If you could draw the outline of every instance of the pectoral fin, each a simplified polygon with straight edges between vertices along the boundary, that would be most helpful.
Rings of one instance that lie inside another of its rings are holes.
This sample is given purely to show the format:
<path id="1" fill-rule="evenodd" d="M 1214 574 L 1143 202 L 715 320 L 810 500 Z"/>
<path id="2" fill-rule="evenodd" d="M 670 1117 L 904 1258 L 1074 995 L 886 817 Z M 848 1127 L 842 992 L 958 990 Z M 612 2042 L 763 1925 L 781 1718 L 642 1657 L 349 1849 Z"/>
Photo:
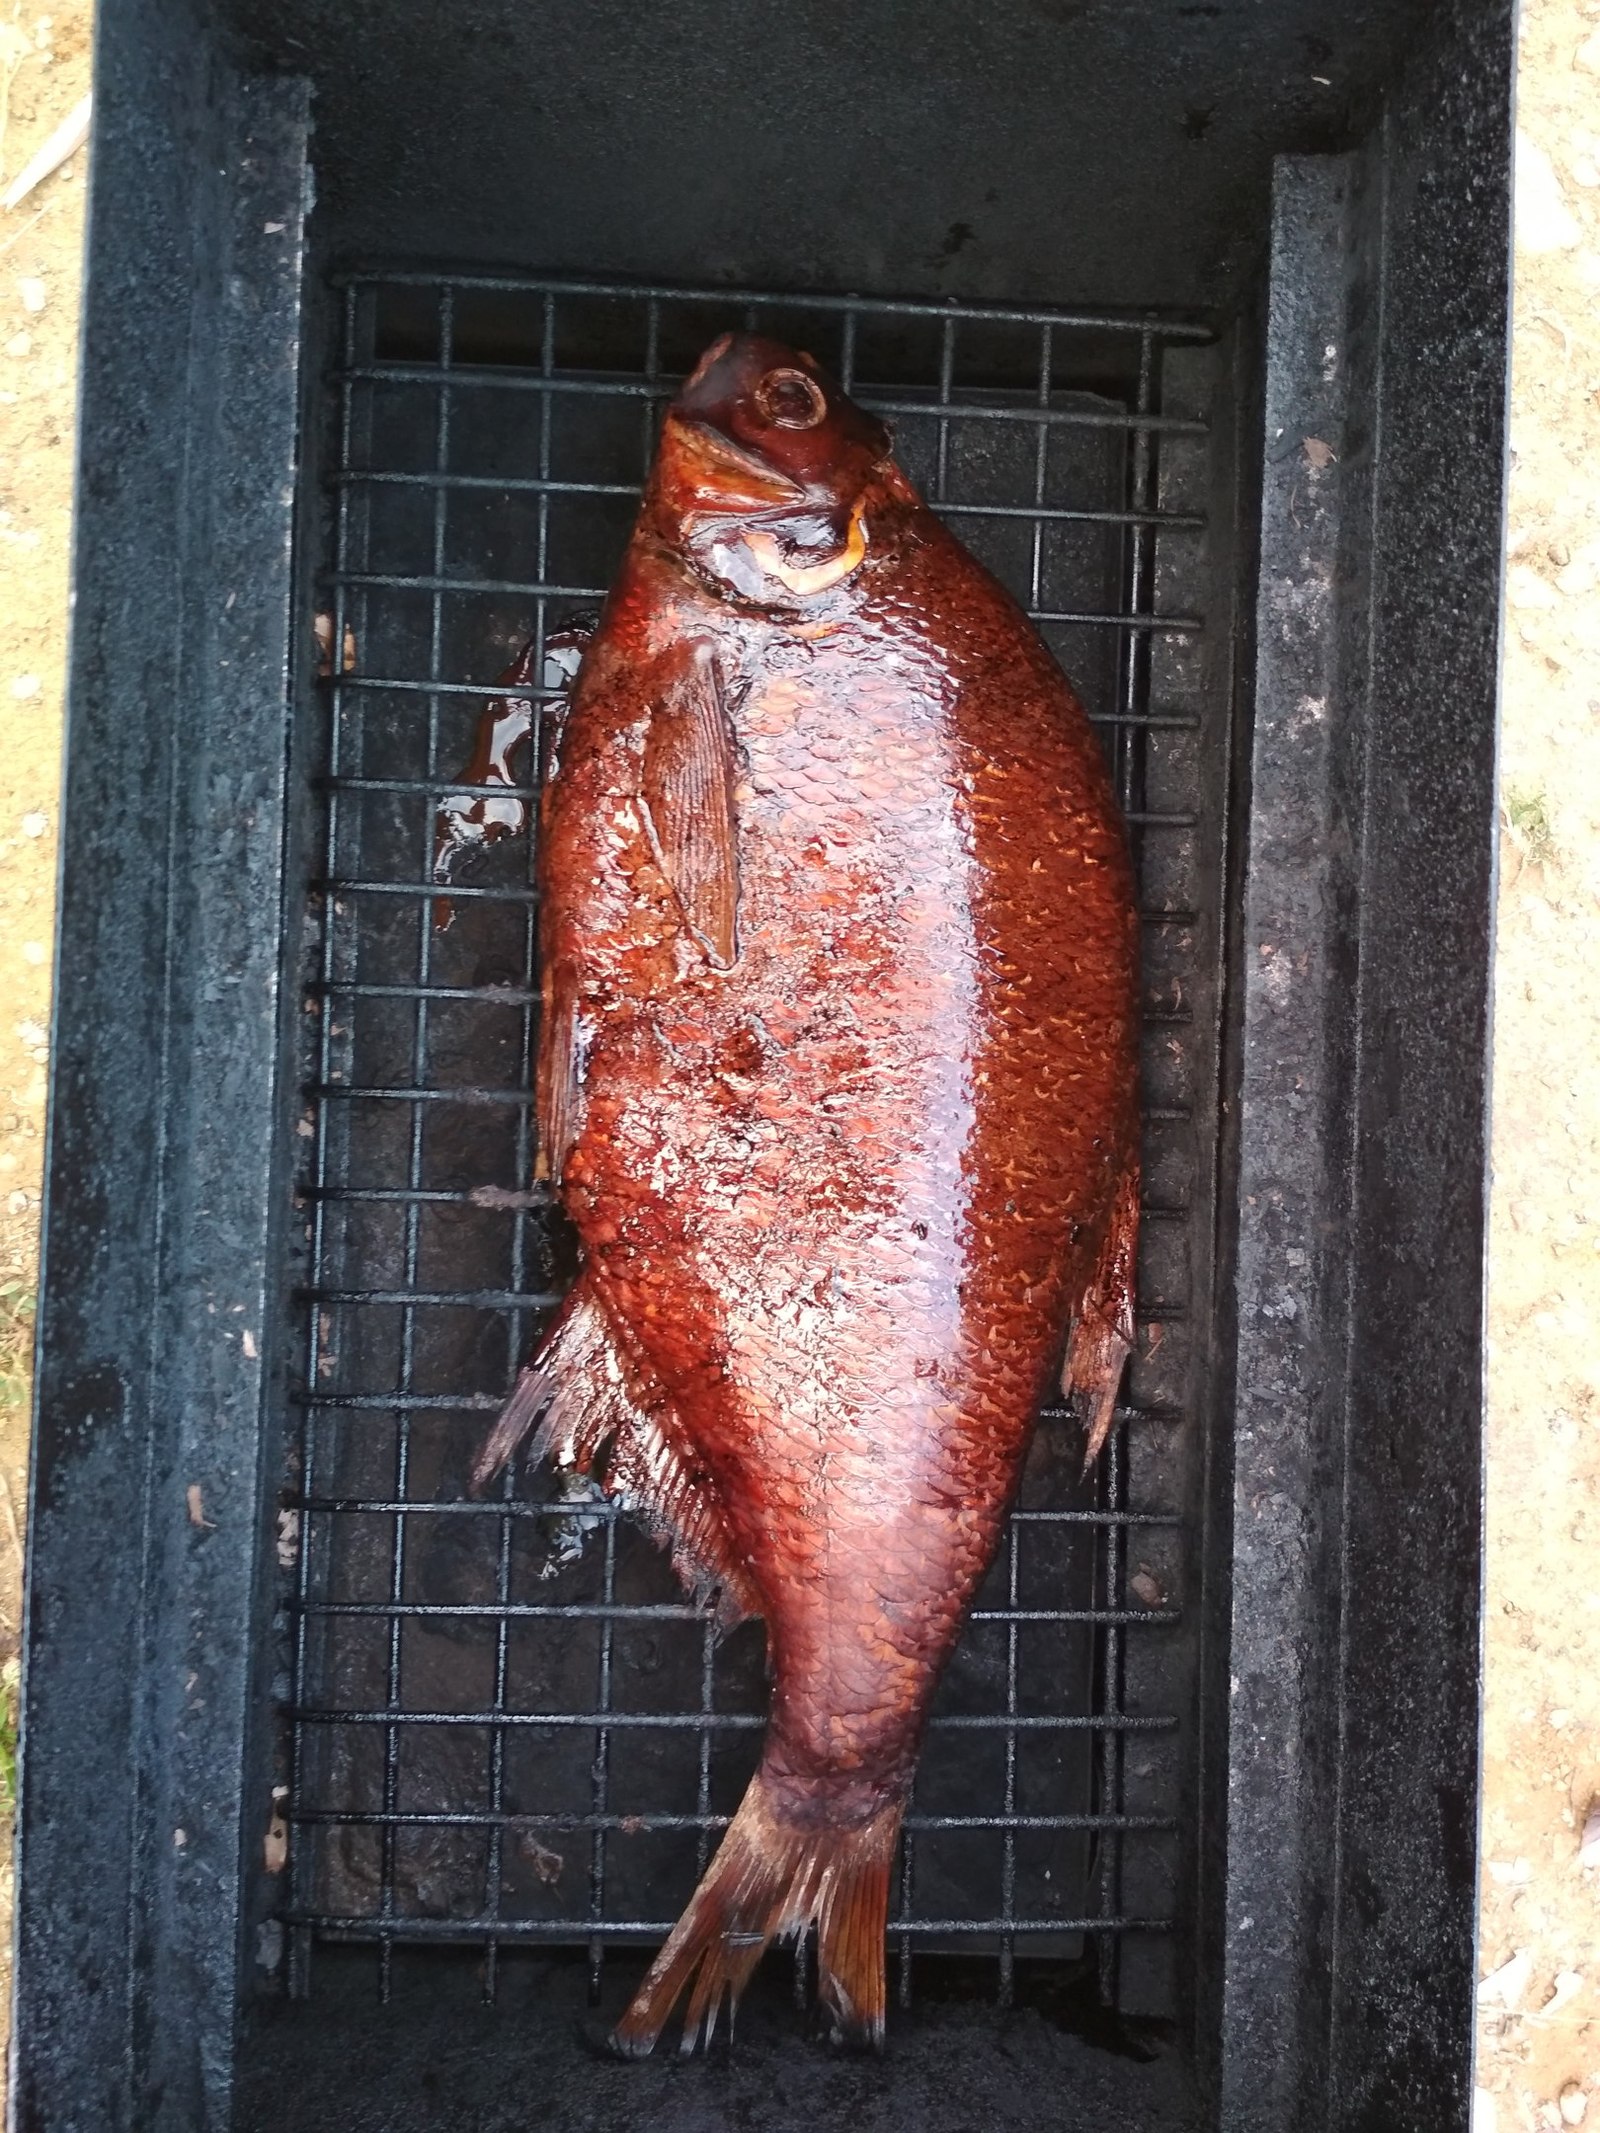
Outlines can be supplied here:
<path id="1" fill-rule="evenodd" d="M 735 804 L 736 748 L 721 677 L 710 645 L 688 646 L 668 674 L 652 712 L 644 749 L 640 814 L 655 857 L 670 886 L 685 923 L 716 969 L 731 969 L 738 955 L 737 925 L 739 889 Z"/>
<path id="2" fill-rule="evenodd" d="M 536 1089 L 537 1146 L 534 1177 L 559 1184 L 568 1154 L 580 1128 L 585 1044 L 580 1016 L 578 967 L 569 956 L 555 958 L 544 981 Z"/>

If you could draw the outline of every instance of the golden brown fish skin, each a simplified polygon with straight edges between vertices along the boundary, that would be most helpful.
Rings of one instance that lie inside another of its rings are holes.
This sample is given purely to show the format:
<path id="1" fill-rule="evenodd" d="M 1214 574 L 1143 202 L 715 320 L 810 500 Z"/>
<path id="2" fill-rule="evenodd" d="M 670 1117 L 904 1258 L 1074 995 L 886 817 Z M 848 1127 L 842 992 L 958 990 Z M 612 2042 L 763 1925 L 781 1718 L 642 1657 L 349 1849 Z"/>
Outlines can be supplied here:
<path id="1" fill-rule="evenodd" d="M 699 1964 L 686 2045 L 754 1966 L 716 1937 L 821 1923 L 823 1992 L 842 2026 L 881 2035 L 883 1906 L 891 1851 L 931 1695 L 998 1540 L 1041 1398 L 1062 1363 L 1063 1328 L 1081 1326 L 1068 1372 L 1104 1433 L 1126 1346 L 1137 1162 L 1137 919 L 1127 847 L 1097 740 L 1061 672 L 1011 599 L 943 528 L 887 457 L 884 435 L 802 356 L 746 338 L 714 349 L 668 424 L 637 530 L 578 677 L 542 809 L 544 1015 L 539 1113 L 586 1260 L 572 1312 L 599 1312 L 638 1436 L 660 1437 L 678 1477 L 656 1502 L 667 1524 L 693 1498 L 697 1563 L 766 1620 L 774 1690 L 763 1764 L 740 1818 L 620 2033 L 645 2050 Z M 782 466 L 801 494 L 770 503 L 737 463 L 749 440 L 727 416 L 760 380 L 805 368 L 827 408 Z M 671 828 L 670 764 L 694 760 L 702 824 L 724 803 L 703 759 L 725 733 L 735 851 L 722 875 Z M 559 1334 L 512 1430 L 501 1427 L 494 1465 L 559 1377 Z M 1103 1258 L 1117 1277 L 1093 1308 Z"/>

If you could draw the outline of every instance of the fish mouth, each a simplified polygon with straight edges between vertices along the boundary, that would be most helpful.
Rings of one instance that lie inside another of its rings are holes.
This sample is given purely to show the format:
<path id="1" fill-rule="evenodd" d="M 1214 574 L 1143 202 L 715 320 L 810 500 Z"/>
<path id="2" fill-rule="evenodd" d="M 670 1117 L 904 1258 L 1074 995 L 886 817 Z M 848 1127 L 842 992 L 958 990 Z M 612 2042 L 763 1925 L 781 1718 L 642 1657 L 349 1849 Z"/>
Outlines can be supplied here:
<path id="1" fill-rule="evenodd" d="M 726 485 L 731 492 L 736 481 L 738 491 L 729 495 L 729 508 L 747 509 L 752 502 L 773 507 L 788 506 L 807 501 L 807 493 L 801 485 L 780 474 L 708 424 L 692 418 L 674 414 L 671 421 L 706 472 L 713 488 Z"/>
<path id="2" fill-rule="evenodd" d="M 668 420 L 693 468 L 688 476 L 695 495 L 686 520 L 692 548 L 709 546 L 725 560 L 714 568 L 740 585 L 747 597 L 756 596 L 762 579 L 783 587 L 791 596 L 808 597 L 826 591 L 852 575 L 867 555 L 868 535 L 861 498 L 851 505 L 842 548 L 818 559 L 791 558 L 778 531 L 800 508 L 831 516 L 838 505 L 777 470 L 712 425 L 674 411 Z M 746 560 L 736 564 L 731 559 L 741 549 Z M 728 520 L 746 522 L 729 528 Z"/>

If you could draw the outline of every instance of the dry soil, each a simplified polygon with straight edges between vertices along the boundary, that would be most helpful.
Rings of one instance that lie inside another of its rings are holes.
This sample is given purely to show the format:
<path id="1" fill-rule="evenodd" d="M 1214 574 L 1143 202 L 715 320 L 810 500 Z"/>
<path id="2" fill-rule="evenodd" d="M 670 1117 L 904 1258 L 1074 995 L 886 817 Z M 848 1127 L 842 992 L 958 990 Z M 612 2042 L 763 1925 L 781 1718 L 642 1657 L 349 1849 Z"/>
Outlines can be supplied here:
<path id="1" fill-rule="evenodd" d="M 1526 0 L 1522 29 L 1510 541 L 1501 771 L 1502 829 L 1495 1000 L 1494 1125 L 1489 1296 L 1488 1581 L 1479 2070 L 1481 2126 L 1497 2130 L 1600 2123 L 1600 1841 L 1584 1866 L 1582 1828 L 1600 1794 L 1600 1124 L 1600 470 L 1600 5 L 1594 0 Z"/>
<path id="2" fill-rule="evenodd" d="M 8 1762 L 13 1735 L 27 1452 L 27 1362 L 32 1317 L 44 1124 L 66 620 L 85 156 L 82 150 L 13 210 L 0 212 L 0 1705 L 0 1766 Z M 42 15 L 14 0 L 0 0 L 0 189 L 7 185 L 89 89 L 90 9 L 77 0 Z M 0 2028 L 7 2021 L 10 1995 L 10 1798 L 6 1798 L 0 1844 Z"/>

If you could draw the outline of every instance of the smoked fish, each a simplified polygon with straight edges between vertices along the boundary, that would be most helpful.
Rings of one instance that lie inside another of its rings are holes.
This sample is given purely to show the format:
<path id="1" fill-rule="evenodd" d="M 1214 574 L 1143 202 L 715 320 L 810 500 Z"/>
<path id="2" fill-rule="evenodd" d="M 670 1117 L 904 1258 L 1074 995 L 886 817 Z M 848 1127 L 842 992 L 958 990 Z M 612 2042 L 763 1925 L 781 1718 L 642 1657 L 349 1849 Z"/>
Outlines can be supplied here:
<path id="1" fill-rule="evenodd" d="M 532 1453 L 591 1474 L 666 1540 L 687 1583 L 717 1595 L 723 1620 L 764 1619 L 773 1689 L 762 1761 L 715 1857 L 617 2029 L 621 2049 L 648 2053 L 684 1999 L 682 2050 L 708 2039 L 774 1937 L 816 1930 L 819 1998 L 838 2037 L 882 2042 L 890 1871 L 929 1702 L 1002 1533 L 1041 1398 L 1059 1378 L 1099 1452 L 1130 1346 L 1138 1197 L 1137 916 L 1127 843 L 1098 742 L 1067 681 L 1017 605 L 927 508 L 891 455 L 890 435 L 803 352 L 741 334 L 712 345 L 667 413 L 635 532 L 574 680 L 541 804 L 539 1172 L 557 1187 L 583 1247 L 580 1278 L 485 1444 L 473 1480 L 482 1489 L 536 1428 Z M 440 816 L 440 880 L 459 847 L 516 826 L 501 785 L 530 704 L 512 695 L 491 706 L 474 776 Z"/>

